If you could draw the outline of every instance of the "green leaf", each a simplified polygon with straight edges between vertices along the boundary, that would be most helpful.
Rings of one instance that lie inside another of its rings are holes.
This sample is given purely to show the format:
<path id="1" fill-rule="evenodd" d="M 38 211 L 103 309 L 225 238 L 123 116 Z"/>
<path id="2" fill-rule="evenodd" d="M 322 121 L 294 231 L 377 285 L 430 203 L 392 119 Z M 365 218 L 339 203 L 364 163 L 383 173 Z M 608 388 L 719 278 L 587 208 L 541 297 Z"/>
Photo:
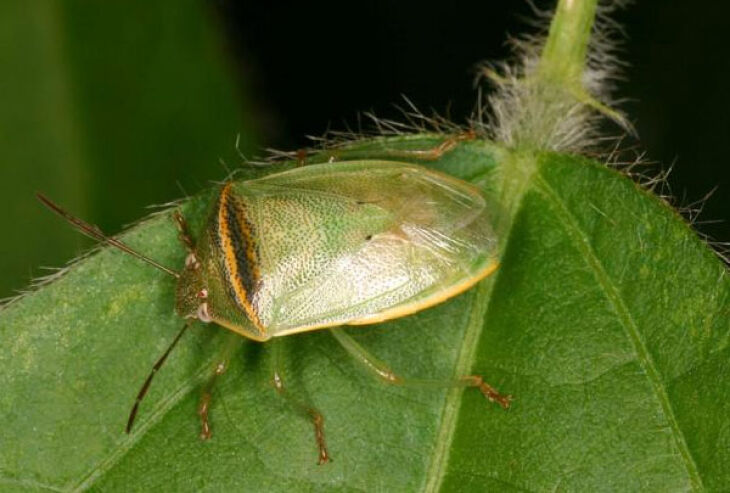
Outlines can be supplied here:
<path id="1" fill-rule="evenodd" d="M 624 176 L 591 160 L 559 154 L 516 154 L 484 141 L 465 142 L 430 165 L 484 186 L 504 220 L 502 265 L 494 276 L 458 298 L 415 315 L 377 326 L 347 329 L 356 339 L 400 374 L 419 378 L 446 378 L 474 372 L 516 399 L 508 412 L 488 402 L 474 389 L 438 390 L 388 386 L 367 376 L 326 331 L 284 337 L 286 385 L 293 395 L 316 406 L 325 416 L 325 431 L 333 463 L 318 467 L 312 425 L 291 409 L 273 390 L 270 345 L 246 342 L 216 386 L 211 412 L 213 439 L 201 443 L 196 408 L 200 390 L 226 334 L 215 326 L 198 326 L 183 339 L 158 376 L 140 410 L 138 425 L 129 437 L 123 433 L 128 410 L 143 378 L 182 324 L 174 313 L 174 280 L 108 247 L 75 264 L 64 276 L 0 311 L 0 414 L 5 418 L 0 433 L 0 483 L 6 490 L 66 490 L 355 491 L 612 490 L 718 490 L 730 481 L 730 384 L 727 380 L 730 288 L 724 266 L 672 209 Z M 185 256 L 168 213 L 141 223 L 122 237 L 133 246 L 170 266 L 181 266 Z M 395 149 L 431 149 L 442 137 L 416 136 L 381 139 L 336 152 L 338 159 L 392 156 Z M 196 231 L 200 228 L 211 193 L 187 201 L 182 209 Z M 506 199 L 501 184 L 516 162 L 528 163 L 531 171 Z M 246 172 L 246 176 L 283 169 L 278 167 Z M 327 160 L 330 152 L 312 159 Z"/>

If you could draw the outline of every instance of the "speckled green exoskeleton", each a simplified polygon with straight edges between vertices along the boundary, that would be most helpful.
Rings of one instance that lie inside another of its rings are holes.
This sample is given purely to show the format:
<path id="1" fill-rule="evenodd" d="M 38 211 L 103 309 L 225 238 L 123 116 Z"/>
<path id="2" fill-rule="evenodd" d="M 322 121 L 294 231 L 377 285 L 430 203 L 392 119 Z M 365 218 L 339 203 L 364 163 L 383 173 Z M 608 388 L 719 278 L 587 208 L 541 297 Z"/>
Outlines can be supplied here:
<path id="1" fill-rule="evenodd" d="M 373 324 L 413 314 L 464 292 L 497 269 L 497 242 L 484 195 L 469 183 L 418 165 L 399 162 L 365 160 L 306 166 L 253 180 L 225 182 L 211 207 L 207 222 L 196 236 L 191 235 L 181 214 L 174 213 L 187 253 L 185 265 L 179 273 L 152 260 L 66 212 L 41 195 L 42 201 L 86 234 L 121 249 L 177 277 L 177 312 L 185 319 L 217 324 L 254 341 L 263 342 L 275 337 L 328 328 L 348 352 L 387 383 L 408 384 L 337 327 Z M 450 381 L 430 383 L 435 384 L 478 387 L 487 398 L 508 408 L 510 397 L 499 394 L 476 374 Z M 211 437 L 208 418 L 212 381 L 225 370 L 230 355 L 223 356 L 203 393 L 199 410 L 202 423 L 201 438 Z M 164 354 L 158 360 L 139 393 L 128 420 L 127 431 L 131 430 L 139 405 L 154 376 L 188 326 L 187 322 Z M 328 461 L 321 414 L 312 408 L 298 404 L 314 423 L 320 463 Z M 280 373 L 274 372 L 275 388 L 284 394 Z"/>

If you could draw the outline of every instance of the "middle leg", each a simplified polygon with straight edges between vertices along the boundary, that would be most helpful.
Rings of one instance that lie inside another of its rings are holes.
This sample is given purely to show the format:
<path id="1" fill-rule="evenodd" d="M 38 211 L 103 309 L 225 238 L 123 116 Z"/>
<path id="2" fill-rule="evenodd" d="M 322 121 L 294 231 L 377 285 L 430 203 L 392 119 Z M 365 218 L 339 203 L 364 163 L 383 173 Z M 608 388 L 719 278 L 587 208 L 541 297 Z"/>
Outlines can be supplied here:
<path id="1" fill-rule="evenodd" d="M 273 385 L 278 394 L 285 399 L 290 406 L 300 415 L 311 420 L 314 427 L 315 438 L 318 448 L 318 464 L 321 465 L 329 462 L 331 458 L 327 450 L 324 433 L 324 419 L 321 413 L 315 408 L 296 399 L 287 392 L 284 383 L 282 372 L 283 365 L 282 358 L 282 341 L 275 338 L 270 343 L 273 353 Z"/>

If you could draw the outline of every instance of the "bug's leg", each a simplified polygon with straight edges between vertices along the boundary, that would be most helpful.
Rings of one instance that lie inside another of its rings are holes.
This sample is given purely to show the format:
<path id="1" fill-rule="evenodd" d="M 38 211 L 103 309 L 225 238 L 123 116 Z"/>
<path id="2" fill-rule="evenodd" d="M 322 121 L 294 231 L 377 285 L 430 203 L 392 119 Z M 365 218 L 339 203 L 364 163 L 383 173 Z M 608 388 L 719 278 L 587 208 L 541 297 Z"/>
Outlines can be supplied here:
<path id="1" fill-rule="evenodd" d="M 445 154 L 452 150 L 461 142 L 476 139 L 476 134 L 473 130 L 469 130 L 462 133 L 450 136 L 437 145 L 433 147 L 425 149 L 397 149 L 389 148 L 379 149 L 377 152 L 379 158 L 398 158 L 411 159 L 423 161 L 434 161 L 439 159 Z M 328 153 L 330 156 L 330 160 L 338 159 L 339 151 L 333 151 Z"/>
<path id="2" fill-rule="evenodd" d="M 209 419 L 209 413 L 212 397 L 212 390 L 218 376 L 222 375 L 228 368 L 232 354 L 239 346 L 242 338 L 236 334 L 230 333 L 224 347 L 220 354 L 217 358 L 211 375 L 203 388 L 198 408 L 198 412 L 201 422 L 201 426 L 200 439 L 206 440 L 212 437 Z"/>
<path id="3" fill-rule="evenodd" d="M 298 413 L 304 417 L 311 420 L 314 427 L 315 438 L 318 448 L 318 464 L 322 465 L 332 460 L 327 450 L 324 432 L 324 419 L 322 415 L 316 408 L 301 402 L 293 397 L 286 391 L 282 375 L 281 342 L 275 339 L 270 342 L 273 353 L 273 381 L 274 387 L 278 394 L 285 399 L 290 406 Z"/>
<path id="4" fill-rule="evenodd" d="M 512 399 L 512 395 L 503 395 L 487 383 L 478 375 L 470 375 L 451 380 L 406 379 L 396 374 L 384 363 L 372 355 L 341 329 L 336 328 L 329 330 L 337 340 L 358 362 L 385 382 L 390 384 L 423 387 L 477 387 L 489 401 L 497 403 L 505 409 L 509 407 Z"/>
<path id="5" fill-rule="evenodd" d="M 301 167 L 306 165 L 306 163 L 308 152 L 306 149 L 300 149 L 296 151 L 296 157 L 297 167 Z"/>
<path id="6" fill-rule="evenodd" d="M 188 267 L 199 268 L 200 264 L 195 251 L 195 244 L 192 236 L 190 233 L 187 222 L 182 214 L 176 210 L 173 215 L 178 231 L 178 236 L 180 241 L 184 246 L 188 253 L 185 260 L 185 266 Z"/>
<path id="7" fill-rule="evenodd" d="M 455 148 L 459 142 L 471 140 L 475 140 L 476 136 L 475 131 L 471 130 L 455 135 L 451 136 L 436 146 L 428 149 L 413 149 L 405 150 L 389 149 L 384 152 L 389 156 L 396 158 L 409 158 L 427 161 L 433 161 L 438 159 Z"/>
<path id="8" fill-rule="evenodd" d="M 194 242 L 192 236 L 189 231 L 189 228 L 187 222 L 182 214 L 177 209 L 173 214 L 173 218 L 175 221 L 178 231 L 178 235 L 181 242 L 185 247 L 188 253 L 192 254 L 194 251 Z"/>
<path id="9" fill-rule="evenodd" d="M 448 137 L 439 144 L 433 147 L 424 149 L 397 149 L 385 147 L 370 151 L 363 155 L 354 156 L 351 152 L 348 155 L 347 159 L 360 158 L 370 159 L 374 155 L 382 159 L 387 158 L 396 159 L 401 158 L 422 161 L 433 161 L 437 160 L 452 150 L 461 142 L 476 139 L 476 134 L 473 130 L 469 130 L 462 133 L 453 135 Z M 327 162 L 335 162 L 342 158 L 343 151 L 335 149 L 318 154 L 318 158 L 316 162 L 321 162 L 322 159 Z M 299 167 L 307 162 L 302 157 L 300 152 L 297 153 L 297 163 Z M 306 158 L 306 152 L 303 157 Z"/>

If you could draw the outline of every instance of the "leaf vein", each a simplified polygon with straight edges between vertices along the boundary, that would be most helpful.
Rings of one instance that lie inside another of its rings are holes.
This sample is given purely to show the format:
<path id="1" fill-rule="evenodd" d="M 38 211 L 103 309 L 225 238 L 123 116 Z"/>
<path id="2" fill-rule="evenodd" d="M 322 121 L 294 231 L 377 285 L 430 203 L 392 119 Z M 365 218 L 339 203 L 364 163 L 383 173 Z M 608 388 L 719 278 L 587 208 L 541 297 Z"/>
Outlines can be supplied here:
<path id="1" fill-rule="evenodd" d="M 696 464 L 690 452 L 682 431 L 676 418 L 658 370 L 648 349 L 642 341 L 638 326 L 631 312 L 621 296 L 614 282 L 605 270 L 601 262 L 592 247 L 589 238 L 579 225 L 562 199 L 545 179 L 539 176 L 536 179 L 536 190 L 555 205 L 558 218 L 565 227 L 569 236 L 573 237 L 577 248 L 594 274 L 599 286 L 614 309 L 634 348 L 638 361 L 648 378 L 672 432 L 672 436 L 684 462 L 688 474 L 695 490 L 705 490 Z"/>
<path id="2" fill-rule="evenodd" d="M 424 490 L 428 492 L 435 492 L 439 490 L 446 468 L 449 455 L 449 451 L 458 419 L 459 404 L 465 388 L 455 387 L 449 390 L 444 401 L 444 405 L 434 449 L 426 474 L 424 485 Z M 495 278 L 499 275 L 499 272 L 479 283 L 474 292 L 468 319 L 455 367 L 455 375 L 463 375 L 470 371 L 474 360 L 478 340 L 484 323 L 484 319 Z"/>
<path id="3" fill-rule="evenodd" d="M 56 492 L 62 492 L 66 491 L 64 488 L 57 486 L 41 482 L 36 480 L 19 478 L 13 478 L 5 476 L 0 476 L 0 484 L 5 484 L 17 486 L 28 487 L 43 489 Z"/>

